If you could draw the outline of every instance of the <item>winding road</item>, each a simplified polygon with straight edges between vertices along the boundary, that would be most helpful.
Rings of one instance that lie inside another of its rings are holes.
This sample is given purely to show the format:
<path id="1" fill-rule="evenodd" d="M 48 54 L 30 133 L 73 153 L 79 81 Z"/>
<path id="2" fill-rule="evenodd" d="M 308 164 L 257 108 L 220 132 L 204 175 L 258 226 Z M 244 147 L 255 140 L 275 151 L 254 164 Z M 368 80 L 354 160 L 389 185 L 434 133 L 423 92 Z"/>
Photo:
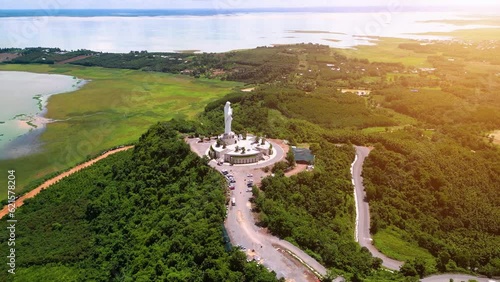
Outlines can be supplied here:
<path id="1" fill-rule="evenodd" d="M 389 258 L 376 249 L 372 242 L 372 239 L 370 233 L 370 221 L 369 204 L 365 199 L 366 195 L 364 190 L 362 174 L 363 162 L 370 152 L 371 148 L 356 146 L 356 156 L 351 168 L 352 178 L 354 189 L 356 209 L 357 210 L 356 217 L 355 239 L 362 247 L 366 247 L 372 254 L 375 257 L 382 259 L 384 268 L 385 267 L 392 270 L 399 270 L 403 263 L 399 261 Z"/>
<path id="2" fill-rule="evenodd" d="M 369 155 L 371 148 L 359 146 L 355 146 L 356 152 L 356 156 L 351 168 L 352 180 L 354 187 L 355 201 L 357 214 L 356 217 L 355 240 L 362 246 L 367 248 L 373 256 L 382 259 L 384 267 L 391 270 L 398 271 L 403 264 L 403 262 L 392 259 L 381 253 L 372 243 L 372 239 L 370 233 L 370 222 L 369 205 L 365 198 L 366 195 L 364 190 L 362 174 L 363 165 L 365 158 Z M 448 282 L 452 279 L 457 282 L 464 281 L 475 280 L 479 282 L 496 282 L 498 281 L 484 277 L 480 277 L 468 275 L 448 273 L 444 274 L 434 275 L 421 279 L 422 282 Z"/>

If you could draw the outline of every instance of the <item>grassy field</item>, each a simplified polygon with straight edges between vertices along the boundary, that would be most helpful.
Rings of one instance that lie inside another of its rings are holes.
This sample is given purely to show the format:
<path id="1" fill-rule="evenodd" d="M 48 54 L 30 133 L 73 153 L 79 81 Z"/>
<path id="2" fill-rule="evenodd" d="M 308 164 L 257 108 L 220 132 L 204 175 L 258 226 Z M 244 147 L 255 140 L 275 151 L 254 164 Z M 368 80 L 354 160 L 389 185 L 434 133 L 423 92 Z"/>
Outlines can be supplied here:
<path id="1" fill-rule="evenodd" d="M 412 51 L 398 48 L 399 44 L 404 43 L 418 42 L 413 40 L 408 39 L 392 38 L 381 37 L 373 42 L 377 45 L 369 46 L 358 46 L 352 49 L 336 49 L 336 51 L 349 57 L 354 57 L 362 59 L 368 59 L 371 63 L 372 61 L 381 62 L 401 63 L 407 66 L 424 67 L 432 67 L 427 61 L 428 54 L 419 54 Z"/>
<path id="2" fill-rule="evenodd" d="M 433 256 L 426 250 L 406 241 L 403 236 L 404 231 L 390 228 L 389 229 L 379 230 L 373 237 L 373 241 L 376 248 L 389 257 L 397 260 L 404 261 L 416 258 L 421 258 L 426 261 L 433 262 L 434 260 Z"/>
<path id="3" fill-rule="evenodd" d="M 48 111 L 46 116 L 58 121 L 49 125 L 40 138 L 43 143 L 42 152 L 14 160 L 0 161 L 0 171 L 16 169 L 17 193 L 21 192 L 27 184 L 50 173 L 68 168 L 84 160 L 88 157 L 111 147 L 136 141 L 153 123 L 174 118 L 192 118 L 202 111 L 207 103 L 223 96 L 236 87 L 242 86 L 238 83 L 204 79 L 195 79 L 185 76 L 116 69 L 92 68 L 63 65 L 59 66 L 39 65 L 0 65 L 0 70 L 21 71 L 44 73 L 62 74 L 90 80 L 83 88 L 75 92 L 51 96 L 47 107 Z M 0 181 L 0 200 L 6 199 L 6 178 Z"/>
<path id="4" fill-rule="evenodd" d="M 386 81 L 390 83 L 390 82 L 394 82 L 396 77 L 412 77 L 414 78 L 419 76 L 418 74 L 402 73 L 387 73 L 386 76 Z"/>
<path id="5" fill-rule="evenodd" d="M 421 33 L 418 35 L 428 35 L 447 36 L 451 36 L 459 39 L 476 41 L 489 40 L 498 38 L 498 34 L 500 34 L 500 28 L 481 28 L 479 29 L 461 29 L 450 32 L 433 32 Z"/>
<path id="6" fill-rule="evenodd" d="M 28 268 L 23 268 L 16 272 L 16 277 L 15 281 L 18 282 L 45 281 L 64 281 L 68 282 L 73 281 L 78 281 L 78 269 L 65 266 L 51 265 L 46 265 L 42 266 L 32 266 Z"/>

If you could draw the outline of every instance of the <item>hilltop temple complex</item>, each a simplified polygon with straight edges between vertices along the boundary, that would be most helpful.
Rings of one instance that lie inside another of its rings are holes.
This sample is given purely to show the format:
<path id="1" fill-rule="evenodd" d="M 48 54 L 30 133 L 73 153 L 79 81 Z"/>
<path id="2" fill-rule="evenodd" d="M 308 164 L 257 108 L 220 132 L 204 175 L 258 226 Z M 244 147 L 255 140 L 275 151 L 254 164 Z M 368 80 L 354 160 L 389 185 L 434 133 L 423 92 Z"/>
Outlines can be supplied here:
<path id="1" fill-rule="evenodd" d="M 224 133 L 218 137 L 215 143 L 211 145 L 208 153 L 210 158 L 218 160 L 216 162 L 224 162 L 232 164 L 249 164 L 256 163 L 262 160 L 266 160 L 272 153 L 272 145 L 263 138 L 249 135 L 247 136 L 238 135 L 232 132 L 231 128 L 233 117 L 233 113 L 230 102 L 226 102 L 224 109 L 224 120 L 225 122 Z"/>

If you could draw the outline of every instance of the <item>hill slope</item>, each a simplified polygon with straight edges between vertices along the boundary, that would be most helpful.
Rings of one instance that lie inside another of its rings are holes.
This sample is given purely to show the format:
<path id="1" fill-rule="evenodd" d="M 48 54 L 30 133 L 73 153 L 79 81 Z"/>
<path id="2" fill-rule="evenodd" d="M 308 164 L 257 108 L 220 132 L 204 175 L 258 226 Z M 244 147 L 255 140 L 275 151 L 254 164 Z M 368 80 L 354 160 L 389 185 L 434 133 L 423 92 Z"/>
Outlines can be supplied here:
<path id="1" fill-rule="evenodd" d="M 16 270 L 15 281 L 113 281 L 276 281 L 275 275 L 266 271 L 263 267 L 245 261 L 245 255 L 239 251 L 225 252 L 222 226 L 225 214 L 225 199 L 220 176 L 189 150 L 188 146 L 180 139 L 169 123 L 155 125 L 142 137 L 132 152 L 118 153 L 81 172 L 67 178 L 27 202 L 16 214 L 18 221 L 16 228 Z M 0 273 L 0 281 L 12 280 L 7 271 L 7 265 L 3 264 Z M 2 232 L 0 241 L 7 242 L 6 232 Z M 0 254 L 4 257 L 8 256 L 6 248 L 2 248 Z M 2 221 L 0 225 L 5 230 L 6 222 Z"/>

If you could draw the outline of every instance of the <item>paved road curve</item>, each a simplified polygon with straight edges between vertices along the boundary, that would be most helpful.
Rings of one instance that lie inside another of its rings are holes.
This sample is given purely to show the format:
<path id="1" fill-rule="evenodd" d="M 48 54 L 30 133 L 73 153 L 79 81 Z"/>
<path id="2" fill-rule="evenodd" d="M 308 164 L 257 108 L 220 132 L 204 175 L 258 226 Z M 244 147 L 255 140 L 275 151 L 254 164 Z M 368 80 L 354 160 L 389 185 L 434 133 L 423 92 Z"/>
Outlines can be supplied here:
<path id="1" fill-rule="evenodd" d="M 436 275 L 430 276 L 420 280 L 422 282 L 449 282 L 451 278 L 455 282 L 459 282 L 463 281 L 466 282 L 470 280 L 474 280 L 480 282 L 496 282 L 499 280 L 495 280 L 487 278 L 461 274 L 443 274 L 439 275 Z"/>
<path id="2" fill-rule="evenodd" d="M 355 197 L 357 214 L 356 217 L 356 232 L 355 237 L 357 242 L 362 246 L 367 248 L 372 254 L 375 257 L 381 258 L 383 261 L 383 266 L 392 270 L 399 270 L 403 263 L 399 261 L 390 258 L 384 255 L 379 251 L 375 247 L 372 243 L 372 239 L 370 233 L 370 218 L 368 202 L 365 201 L 365 193 L 363 183 L 363 178 L 361 177 L 363 164 L 365 159 L 370 152 L 370 148 L 356 146 L 356 158 L 352 165 L 351 171 L 353 178 L 353 183 L 355 187 Z"/>
<path id="3" fill-rule="evenodd" d="M 355 195 L 357 215 L 356 218 L 356 232 L 355 237 L 361 246 L 367 247 L 374 257 L 378 257 L 382 259 L 385 267 L 392 270 L 399 270 L 403 262 L 389 258 L 376 249 L 372 242 L 370 231 L 370 218 L 368 202 L 365 201 L 365 193 L 363 183 L 363 178 L 361 177 L 363 164 L 365 159 L 370 153 L 371 149 L 366 147 L 356 146 L 356 158 L 352 165 L 351 171 L 353 183 L 355 187 Z M 461 274 L 440 274 L 427 277 L 420 280 L 423 282 L 449 282 L 451 278 L 456 282 L 472 280 L 473 279 L 479 282 L 497 282 L 498 280 L 489 279 L 484 277 L 479 277 Z"/>

